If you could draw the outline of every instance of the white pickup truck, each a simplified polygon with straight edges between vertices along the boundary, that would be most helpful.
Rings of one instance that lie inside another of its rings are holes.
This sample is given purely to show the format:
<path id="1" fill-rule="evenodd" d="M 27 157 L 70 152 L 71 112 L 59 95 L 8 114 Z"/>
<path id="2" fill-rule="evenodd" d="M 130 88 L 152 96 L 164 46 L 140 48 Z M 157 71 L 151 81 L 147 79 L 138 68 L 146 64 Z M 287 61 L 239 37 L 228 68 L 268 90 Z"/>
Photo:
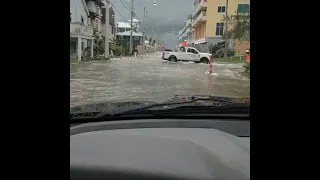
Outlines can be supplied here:
<path id="1" fill-rule="evenodd" d="M 208 53 L 204 53 L 200 52 L 196 49 L 192 47 L 188 47 L 186 48 L 179 48 L 181 49 L 176 52 L 172 51 L 164 51 L 162 56 L 162 60 L 175 61 L 173 62 L 182 61 L 189 61 L 205 63 L 209 63 L 212 54 Z"/>

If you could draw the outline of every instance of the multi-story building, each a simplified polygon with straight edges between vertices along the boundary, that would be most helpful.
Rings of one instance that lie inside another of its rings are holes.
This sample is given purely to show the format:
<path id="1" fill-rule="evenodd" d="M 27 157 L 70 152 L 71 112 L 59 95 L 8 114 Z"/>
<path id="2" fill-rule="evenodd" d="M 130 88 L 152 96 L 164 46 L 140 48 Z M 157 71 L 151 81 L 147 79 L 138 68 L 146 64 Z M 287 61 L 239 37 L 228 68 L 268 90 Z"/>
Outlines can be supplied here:
<path id="1" fill-rule="evenodd" d="M 80 61 L 81 61 L 82 53 L 85 47 L 90 46 L 91 48 L 91 56 L 93 56 L 93 27 L 91 26 L 91 22 L 89 16 L 90 16 L 90 12 L 85 1 L 86 0 L 70 0 L 70 56 L 76 58 Z"/>
<path id="2" fill-rule="evenodd" d="M 179 43 L 183 42 L 185 40 L 189 41 L 188 42 L 192 41 L 192 35 L 191 24 L 191 20 L 189 19 L 184 22 L 184 26 L 182 30 L 179 31 L 178 37 Z"/>
<path id="3" fill-rule="evenodd" d="M 128 46 L 130 41 L 130 37 L 131 31 L 127 31 L 123 32 L 120 32 L 116 34 L 116 36 L 118 43 L 124 46 Z M 133 38 L 132 36 L 133 46 L 143 45 L 143 41 L 144 41 L 143 37 L 143 33 L 141 32 L 134 32 L 133 30 L 132 34 Z"/>
<path id="4" fill-rule="evenodd" d="M 116 25 L 116 33 L 124 32 L 132 30 L 131 29 L 131 27 L 129 23 L 125 22 L 117 22 Z"/>
<path id="5" fill-rule="evenodd" d="M 131 20 L 128 20 L 128 22 L 117 22 L 116 30 L 118 32 L 116 33 L 129 31 L 131 30 Z M 135 32 L 140 32 L 140 28 L 141 22 L 138 20 L 134 18 L 132 22 L 133 30 Z"/>
<path id="6" fill-rule="evenodd" d="M 134 31 L 139 32 L 140 31 L 140 27 L 141 23 L 138 19 L 133 18 L 132 23 Z M 131 24 L 131 20 L 128 20 L 128 24 Z"/>
<path id="7" fill-rule="evenodd" d="M 208 51 L 208 44 L 216 44 L 224 39 L 221 38 L 225 32 L 225 24 L 222 19 L 226 12 L 226 0 L 194 0 L 194 8 L 192 16 L 193 20 L 192 22 L 193 34 L 193 38 L 192 42 L 199 50 L 204 51 Z M 250 4 L 250 0 L 228 0 L 228 15 L 232 15 L 239 11 L 243 10 L 248 9 Z M 229 43 L 229 48 L 233 48 L 233 43 Z M 235 46 L 236 51 L 240 47 Z M 232 40 L 228 42 L 233 42 Z"/>
<path id="8" fill-rule="evenodd" d="M 106 2 L 103 0 L 70 0 L 70 56 L 75 57 L 80 61 L 81 61 L 83 54 L 83 50 L 87 47 L 91 47 L 91 57 L 93 57 L 94 33 L 95 28 L 102 38 L 105 37 L 106 32 L 105 21 L 106 23 L 105 4 Z M 108 32 L 110 41 L 116 37 L 115 28 L 115 20 L 114 22 L 115 14 L 113 10 L 109 5 L 109 28 Z"/>
<path id="9" fill-rule="evenodd" d="M 100 32 L 102 32 L 102 7 L 106 6 L 105 5 L 103 1 L 99 0 L 85 0 L 87 5 L 88 11 L 89 9 L 89 20 L 90 18 L 89 25 L 90 25 L 97 29 Z"/>

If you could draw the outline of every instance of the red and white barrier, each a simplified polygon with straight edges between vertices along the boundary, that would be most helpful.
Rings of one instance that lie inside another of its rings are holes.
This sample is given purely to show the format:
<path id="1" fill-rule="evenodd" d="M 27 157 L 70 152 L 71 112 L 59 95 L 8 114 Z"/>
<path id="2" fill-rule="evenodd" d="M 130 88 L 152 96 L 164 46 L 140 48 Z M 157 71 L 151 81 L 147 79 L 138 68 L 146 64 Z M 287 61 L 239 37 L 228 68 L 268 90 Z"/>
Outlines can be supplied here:
<path id="1" fill-rule="evenodd" d="M 209 72 L 208 70 L 206 74 L 213 75 L 219 75 L 217 73 L 213 73 L 213 63 L 214 61 L 213 56 L 211 56 L 210 61 Z"/>

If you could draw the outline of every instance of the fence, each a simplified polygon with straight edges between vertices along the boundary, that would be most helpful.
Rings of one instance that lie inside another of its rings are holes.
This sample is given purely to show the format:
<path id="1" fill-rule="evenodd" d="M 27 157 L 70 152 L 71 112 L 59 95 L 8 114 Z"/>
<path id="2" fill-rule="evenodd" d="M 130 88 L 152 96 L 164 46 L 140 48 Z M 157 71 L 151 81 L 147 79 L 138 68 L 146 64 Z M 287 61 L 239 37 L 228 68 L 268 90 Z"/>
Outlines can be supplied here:
<path id="1" fill-rule="evenodd" d="M 144 47 L 143 49 L 143 46 L 137 46 L 138 54 L 141 55 L 145 54 L 150 53 L 156 52 L 156 49 L 153 47 Z"/>

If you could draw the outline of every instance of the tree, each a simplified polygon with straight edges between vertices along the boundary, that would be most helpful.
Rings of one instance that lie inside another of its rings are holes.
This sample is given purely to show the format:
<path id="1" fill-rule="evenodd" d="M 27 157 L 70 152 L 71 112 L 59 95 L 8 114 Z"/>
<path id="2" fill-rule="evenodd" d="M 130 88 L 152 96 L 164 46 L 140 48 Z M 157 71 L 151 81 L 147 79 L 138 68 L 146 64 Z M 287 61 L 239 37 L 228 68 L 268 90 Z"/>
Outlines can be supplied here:
<path id="1" fill-rule="evenodd" d="M 235 40 L 244 41 L 249 41 L 250 43 L 250 10 L 247 12 L 242 13 L 236 12 L 236 15 L 232 15 L 224 16 L 223 20 L 228 26 L 228 31 L 225 35 L 224 33 L 224 38 L 231 38 Z"/>
<path id="2" fill-rule="evenodd" d="M 97 57 L 102 54 L 104 53 L 104 39 L 101 32 L 97 30 L 99 29 L 95 28 L 94 29 L 93 33 L 94 37 L 94 56 Z"/>

